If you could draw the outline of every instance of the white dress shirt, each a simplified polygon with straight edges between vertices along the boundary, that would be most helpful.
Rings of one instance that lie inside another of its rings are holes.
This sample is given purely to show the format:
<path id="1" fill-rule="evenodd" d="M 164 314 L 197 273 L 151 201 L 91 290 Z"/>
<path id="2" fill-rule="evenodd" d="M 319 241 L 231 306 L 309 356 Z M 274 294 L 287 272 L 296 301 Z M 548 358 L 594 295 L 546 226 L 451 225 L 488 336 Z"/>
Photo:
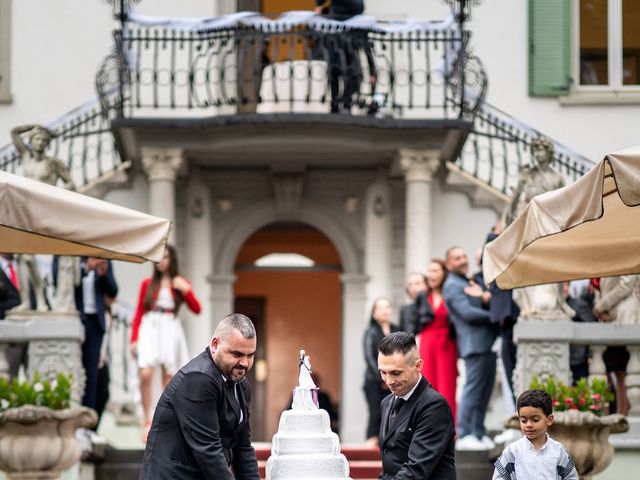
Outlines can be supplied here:
<path id="1" fill-rule="evenodd" d="M 538 451 L 533 445 L 525 436 L 507 447 L 498 461 L 499 462 L 505 457 L 514 458 L 515 476 L 518 480 L 555 480 L 559 478 L 558 471 L 558 466 L 563 466 L 564 460 L 569 461 L 567 452 L 563 444 L 553 439 L 546 433 L 547 441 Z M 571 472 L 564 477 L 564 480 L 578 480 L 578 476 L 574 467 Z M 496 469 L 493 478 L 496 479 L 502 478 Z"/>

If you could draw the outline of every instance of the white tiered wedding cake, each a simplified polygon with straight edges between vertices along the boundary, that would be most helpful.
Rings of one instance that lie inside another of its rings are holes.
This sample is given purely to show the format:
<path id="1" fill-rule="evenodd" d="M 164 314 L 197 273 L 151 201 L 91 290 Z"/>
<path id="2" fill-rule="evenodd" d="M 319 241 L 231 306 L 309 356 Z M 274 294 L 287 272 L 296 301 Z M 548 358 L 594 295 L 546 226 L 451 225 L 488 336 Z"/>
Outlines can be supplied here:
<path id="1" fill-rule="evenodd" d="M 283 412 L 280 419 L 278 432 L 274 435 L 272 443 L 272 453 L 266 464 L 266 480 L 349 479 L 349 467 L 345 456 L 340 453 L 340 443 L 337 435 L 331 431 L 329 415 L 326 411 L 318 408 L 317 401 L 317 389 L 312 379 L 309 358 L 301 351 L 299 385 L 294 389 L 292 409 Z"/>

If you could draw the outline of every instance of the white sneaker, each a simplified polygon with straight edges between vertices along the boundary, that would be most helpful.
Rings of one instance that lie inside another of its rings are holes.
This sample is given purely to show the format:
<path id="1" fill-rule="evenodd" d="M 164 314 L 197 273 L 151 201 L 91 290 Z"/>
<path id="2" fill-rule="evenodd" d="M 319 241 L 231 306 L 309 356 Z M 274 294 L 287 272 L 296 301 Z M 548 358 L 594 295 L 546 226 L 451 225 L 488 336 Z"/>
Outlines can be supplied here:
<path id="1" fill-rule="evenodd" d="M 487 450 L 491 450 L 495 448 L 497 446 L 496 445 L 492 439 L 486 435 L 484 435 L 480 441 L 483 444 Z"/>
<path id="2" fill-rule="evenodd" d="M 497 444 L 504 444 L 505 446 L 518 440 L 522 438 L 522 434 L 520 430 L 514 429 L 507 429 L 494 437 L 494 442 Z"/>
<path id="3" fill-rule="evenodd" d="M 476 451 L 487 450 L 488 448 L 483 442 L 474 435 L 470 434 L 461 438 L 456 442 L 455 447 L 456 450 L 474 450 Z"/>

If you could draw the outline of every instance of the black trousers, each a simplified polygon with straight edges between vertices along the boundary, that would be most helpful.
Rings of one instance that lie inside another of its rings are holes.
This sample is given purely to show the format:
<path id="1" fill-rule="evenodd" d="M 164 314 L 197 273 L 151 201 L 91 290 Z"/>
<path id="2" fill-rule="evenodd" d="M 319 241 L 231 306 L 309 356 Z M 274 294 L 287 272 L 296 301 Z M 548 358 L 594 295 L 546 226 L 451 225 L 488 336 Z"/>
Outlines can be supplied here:
<path id="1" fill-rule="evenodd" d="M 98 406 L 97 403 L 98 378 L 98 367 L 102 342 L 104 334 L 97 315 L 93 314 L 81 314 L 81 319 L 85 329 L 85 339 L 82 348 L 82 361 L 86 376 L 86 380 L 85 391 L 82 400 L 82 405 L 96 410 Z"/>
<path id="2" fill-rule="evenodd" d="M 375 437 L 379 435 L 381 420 L 381 402 L 390 392 L 381 389 L 380 382 L 365 381 L 364 390 L 365 395 L 368 406 L 369 414 L 367 428 L 367 438 Z"/>

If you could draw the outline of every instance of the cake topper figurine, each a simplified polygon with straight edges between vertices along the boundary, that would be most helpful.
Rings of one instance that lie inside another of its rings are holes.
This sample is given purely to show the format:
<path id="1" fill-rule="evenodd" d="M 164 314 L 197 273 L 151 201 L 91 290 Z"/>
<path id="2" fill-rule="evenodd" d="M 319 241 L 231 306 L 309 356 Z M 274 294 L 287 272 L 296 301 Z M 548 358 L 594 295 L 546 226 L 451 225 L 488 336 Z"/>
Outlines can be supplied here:
<path id="1" fill-rule="evenodd" d="M 310 362 L 310 357 L 306 355 L 305 350 L 300 350 L 299 377 L 298 382 L 298 386 L 304 388 L 317 388 L 311 376 L 312 370 Z"/>
<path id="2" fill-rule="evenodd" d="M 317 388 L 311 376 L 312 369 L 311 368 L 310 357 L 306 355 L 305 350 L 300 350 L 300 352 L 298 386 L 294 389 L 293 398 L 293 402 L 292 409 L 313 410 L 318 409 L 318 401 Z"/>

